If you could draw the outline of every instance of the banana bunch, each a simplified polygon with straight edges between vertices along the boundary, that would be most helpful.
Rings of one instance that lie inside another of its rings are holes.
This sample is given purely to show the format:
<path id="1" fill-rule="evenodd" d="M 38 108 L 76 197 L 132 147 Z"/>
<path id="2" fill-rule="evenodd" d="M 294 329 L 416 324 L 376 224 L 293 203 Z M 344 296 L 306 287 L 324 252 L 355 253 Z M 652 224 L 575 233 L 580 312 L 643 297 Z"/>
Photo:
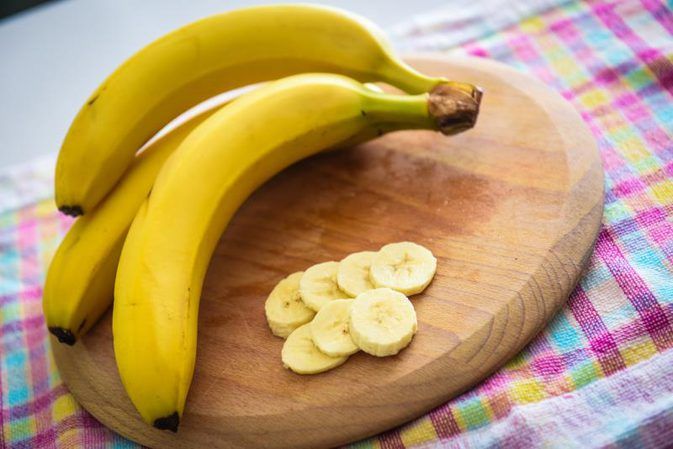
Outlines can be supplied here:
<path id="1" fill-rule="evenodd" d="M 411 242 L 387 244 L 377 252 L 365 251 L 352 254 L 338 262 L 334 261 L 317 264 L 302 272 L 294 273 L 279 282 L 268 297 L 265 304 L 267 322 L 273 334 L 287 339 L 282 348 L 281 356 L 284 366 L 299 374 L 317 374 L 341 365 L 353 354 L 361 350 L 369 354 L 380 357 L 395 355 L 409 344 L 417 330 L 416 315 L 412 304 L 402 291 L 409 295 L 420 293 L 429 285 L 436 271 L 437 260 L 428 249 Z"/>
<path id="2" fill-rule="evenodd" d="M 241 9 L 197 21 L 160 38 L 131 57 L 104 81 L 78 112 L 66 136 L 57 161 L 55 184 L 57 205 L 64 214 L 83 215 L 76 220 L 52 260 L 44 287 L 44 310 L 48 328 L 62 343 L 74 345 L 110 306 L 114 295 L 113 330 L 115 356 L 123 386 L 143 419 L 158 428 L 177 431 L 195 366 L 198 306 L 204 276 L 217 241 L 239 206 L 258 186 L 292 163 L 321 151 L 362 142 L 388 132 L 406 129 L 430 129 L 449 135 L 474 127 L 482 94 L 474 85 L 421 75 L 394 56 L 380 32 L 371 23 L 339 10 L 318 6 L 289 4 Z M 331 263 L 289 276 L 270 295 L 287 299 L 295 321 L 280 319 L 270 326 L 277 335 L 288 336 L 332 300 L 369 291 L 370 283 L 413 293 L 416 285 L 382 265 L 369 280 L 353 278 L 378 256 L 361 255 L 341 265 L 349 267 L 340 284 L 325 294 L 319 280 L 340 275 Z M 264 81 L 271 81 L 225 105 L 211 109 L 156 139 L 157 133 L 191 107 L 216 94 Z M 414 95 L 387 95 L 362 83 L 381 81 Z M 287 293 L 302 290 L 301 298 Z M 299 334 L 293 341 L 305 345 Z"/>

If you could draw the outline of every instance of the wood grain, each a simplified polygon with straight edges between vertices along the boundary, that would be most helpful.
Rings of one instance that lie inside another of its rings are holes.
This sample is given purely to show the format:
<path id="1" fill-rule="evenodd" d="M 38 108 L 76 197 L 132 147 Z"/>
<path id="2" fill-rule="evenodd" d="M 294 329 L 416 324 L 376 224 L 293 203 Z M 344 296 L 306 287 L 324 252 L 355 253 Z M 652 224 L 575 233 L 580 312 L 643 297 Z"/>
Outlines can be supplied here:
<path id="1" fill-rule="evenodd" d="M 197 369 L 179 434 L 154 430 L 142 422 L 122 389 L 113 358 L 110 314 L 84 339 L 72 348 L 51 342 L 60 372 L 76 399 L 104 424 L 132 440 L 154 448 L 302 448 L 331 447 L 381 432 L 418 416 L 471 387 L 519 351 L 553 316 L 572 290 L 591 251 L 599 227 L 603 201 L 603 177 L 596 145 L 588 130 L 572 107 L 538 82 L 501 65 L 477 59 L 446 59 L 421 55 L 410 62 L 425 73 L 473 82 L 485 88 L 481 115 L 475 129 L 450 139 L 432 132 L 400 132 L 352 149 L 323 154 L 294 165 L 268 182 L 245 203 L 222 238 L 209 270 L 200 312 Z M 283 369 L 280 360 L 282 340 L 272 336 L 265 323 L 262 303 L 276 282 L 289 273 L 323 261 L 339 259 L 354 251 L 375 250 L 386 243 L 410 239 L 430 248 L 439 260 L 437 276 L 426 292 L 413 298 L 419 320 L 419 331 L 410 347 L 395 357 L 380 359 L 357 353 L 344 366 L 319 376 L 300 376 Z"/>

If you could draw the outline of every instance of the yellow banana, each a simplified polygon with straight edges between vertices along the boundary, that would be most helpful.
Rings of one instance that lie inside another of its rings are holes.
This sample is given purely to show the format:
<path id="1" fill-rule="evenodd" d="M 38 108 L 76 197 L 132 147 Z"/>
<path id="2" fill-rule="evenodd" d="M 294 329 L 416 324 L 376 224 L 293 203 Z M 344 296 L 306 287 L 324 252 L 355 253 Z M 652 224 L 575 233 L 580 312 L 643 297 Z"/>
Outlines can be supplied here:
<path id="1" fill-rule="evenodd" d="M 187 137 L 160 172 L 151 193 L 134 219 L 123 248 L 116 279 L 113 318 L 114 351 L 123 385 L 143 419 L 158 428 L 177 430 L 191 381 L 195 362 L 198 307 L 203 281 L 212 253 L 221 234 L 241 203 L 263 182 L 289 165 L 316 152 L 383 131 L 414 128 L 439 129 L 448 135 L 474 126 L 479 102 L 471 96 L 450 87 L 435 88 L 431 94 L 408 96 L 377 93 L 353 80 L 339 75 L 306 74 L 275 81 L 241 97 L 206 120 Z"/>
<path id="2" fill-rule="evenodd" d="M 62 212 L 72 215 L 87 213 L 110 191 L 131 163 L 137 150 L 162 127 L 185 110 L 214 95 L 235 88 L 302 72 L 330 72 L 348 75 L 362 81 L 384 81 L 411 93 L 426 92 L 443 80 L 420 74 L 395 57 L 380 31 L 372 24 L 358 17 L 337 9 L 313 5 L 286 4 L 246 8 L 208 17 L 174 31 L 155 41 L 132 56 L 103 82 L 80 109 L 65 138 L 57 162 L 55 185 L 56 204 Z M 455 82 L 456 87 L 471 92 L 472 86 Z"/>
<path id="3" fill-rule="evenodd" d="M 64 238 L 52 260 L 47 273 L 43 295 L 43 305 L 46 322 L 50 332 L 56 336 L 60 342 L 71 345 L 91 328 L 112 303 L 116 270 L 125 236 L 138 209 L 149 193 L 156 177 L 164 162 L 191 131 L 213 113 L 217 107 L 191 119 L 151 144 L 139 155 L 113 191 L 91 213 L 77 219 Z"/>

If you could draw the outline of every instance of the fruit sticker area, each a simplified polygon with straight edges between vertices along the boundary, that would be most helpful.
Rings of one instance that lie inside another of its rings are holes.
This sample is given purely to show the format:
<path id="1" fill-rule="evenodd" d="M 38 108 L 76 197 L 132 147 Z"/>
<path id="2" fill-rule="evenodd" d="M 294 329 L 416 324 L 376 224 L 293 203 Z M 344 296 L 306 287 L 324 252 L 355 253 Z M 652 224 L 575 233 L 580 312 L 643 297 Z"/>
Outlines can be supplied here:
<path id="1" fill-rule="evenodd" d="M 673 437 L 673 255 L 673 14 L 662 1 L 633 0 L 618 2 L 564 3 L 495 32 L 490 28 L 478 32 L 482 21 L 454 21 L 435 16 L 433 22 L 407 28 L 407 49 L 441 51 L 496 59 L 536 76 L 562 94 L 579 110 L 599 142 L 606 176 L 606 200 L 603 226 L 587 273 L 563 310 L 525 350 L 476 388 L 404 426 L 353 445 L 358 448 L 444 447 L 449 448 L 503 447 L 665 447 Z M 63 384 L 52 359 L 41 304 L 44 275 L 49 259 L 72 220 L 59 216 L 51 199 L 40 201 L 32 195 L 31 178 L 39 182 L 42 171 L 36 166 L 34 173 L 24 166 L 20 181 L 0 173 L 0 204 L 11 204 L 0 215 L 0 447 L 17 448 L 50 447 L 138 447 L 105 428 L 77 405 Z M 474 37 L 453 49 L 454 42 L 441 36 L 456 36 L 456 26 L 466 27 L 464 35 Z"/>

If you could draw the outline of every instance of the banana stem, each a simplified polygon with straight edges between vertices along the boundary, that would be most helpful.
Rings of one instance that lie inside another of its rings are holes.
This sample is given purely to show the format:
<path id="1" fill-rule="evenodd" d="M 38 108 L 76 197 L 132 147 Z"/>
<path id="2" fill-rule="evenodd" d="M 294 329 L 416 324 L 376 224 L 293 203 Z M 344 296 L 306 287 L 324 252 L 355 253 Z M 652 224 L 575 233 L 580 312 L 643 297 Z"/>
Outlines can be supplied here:
<path id="1" fill-rule="evenodd" d="M 479 112 L 483 91 L 479 87 L 464 83 L 447 82 L 436 86 L 430 91 L 428 102 L 428 111 L 442 133 L 446 135 L 453 135 L 474 127 L 476 123 Z"/>
<path id="2" fill-rule="evenodd" d="M 482 94 L 481 90 L 474 86 L 466 92 L 463 85 L 456 87 L 453 83 L 447 82 L 435 86 L 430 93 L 410 96 L 370 93 L 362 111 L 364 115 L 377 124 L 384 123 L 393 126 L 399 124 L 406 128 L 414 126 L 425 129 L 437 129 L 446 135 L 451 135 L 470 129 L 475 125 L 479 111 Z"/>
<path id="3" fill-rule="evenodd" d="M 362 115 L 375 124 L 383 124 L 398 125 L 402 128 L 403 127 L 415 126 L 421 128 L 430 129 L 435 128 L 433 121 L 429 114 L 428 107 L 428 94 L 415 95 L 411 96 L 371 93 L 368 97 L 362 109 Z"/>
<path id="4" fill-rule="evenodd" d="M 388 83 L 399 88 L 408 93 L 413 94 L 419 94 L 428 92 L 439 84 L 448 82 L 445 78 L 437 77 L 430 77 L 422 74 L 406 64 L 395 61 L 389 61 L 389 64 L 381 70 L 383 80 Z"/>

